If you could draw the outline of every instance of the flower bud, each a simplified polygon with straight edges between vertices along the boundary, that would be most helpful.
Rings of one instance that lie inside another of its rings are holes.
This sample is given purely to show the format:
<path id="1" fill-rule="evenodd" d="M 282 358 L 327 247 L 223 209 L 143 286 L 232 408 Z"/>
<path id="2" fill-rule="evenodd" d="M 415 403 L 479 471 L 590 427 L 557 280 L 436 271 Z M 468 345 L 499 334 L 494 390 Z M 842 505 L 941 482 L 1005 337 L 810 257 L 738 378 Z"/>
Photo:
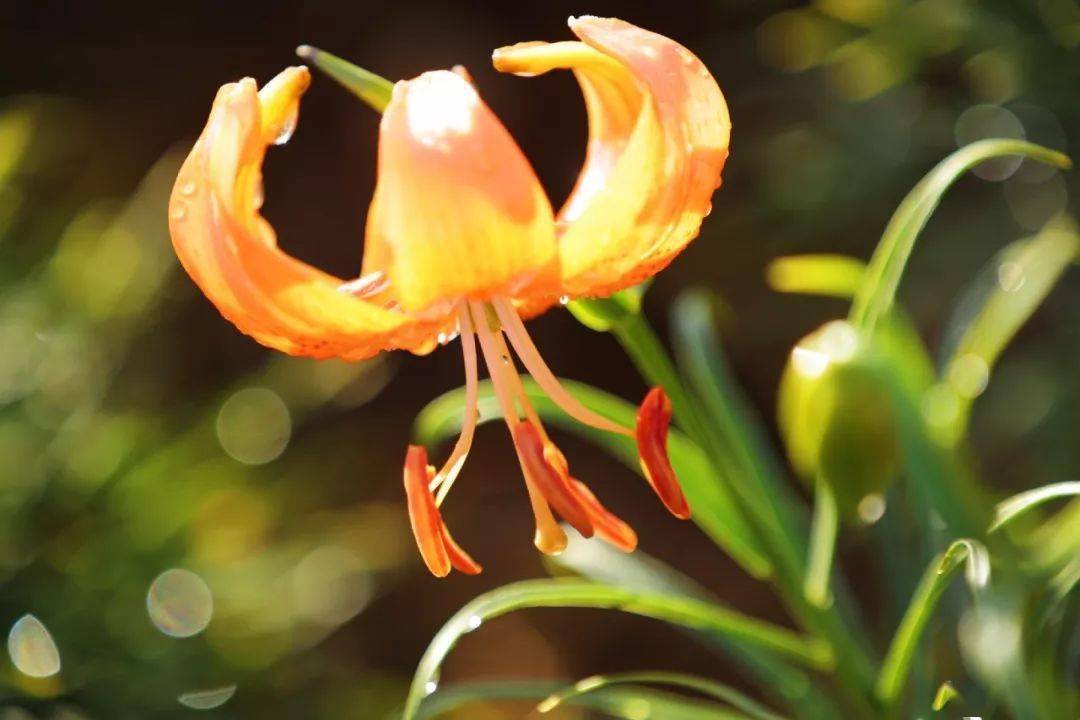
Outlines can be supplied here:
<path id="1" fill-rule="evenodd" d="M 781 381 L 779 396 L 779 426 L 790 459 L 797 473 L 812 486 L 815 478 L 821 477 L 832 486 L 842 513 L 852 516 L 864 498 L 881 493 L 889 486 L 897 473 L 900 455 L 896 414 L 886 362 L 867 337 L 862 337 L 848 322 L 833 320 L 799 342 L 793 350 Z"/>

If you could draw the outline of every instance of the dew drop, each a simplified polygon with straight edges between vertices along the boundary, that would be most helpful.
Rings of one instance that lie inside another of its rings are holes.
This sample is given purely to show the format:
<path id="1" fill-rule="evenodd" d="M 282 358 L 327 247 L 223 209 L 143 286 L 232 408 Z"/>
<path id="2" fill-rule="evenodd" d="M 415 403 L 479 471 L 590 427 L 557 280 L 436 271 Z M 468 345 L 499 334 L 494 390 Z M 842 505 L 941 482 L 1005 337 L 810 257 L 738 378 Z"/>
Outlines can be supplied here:
<path id="1" fill-rule="evenodd" d="M 180 187 L 180 193 L 185 196 L 191 196 L 195 194 L 196 189 L 196 185 L 194 181 L 189 181 Z"/>
<path id="2" fill-rule="evenodd" d="M 478 629 L 482 624 L 482 618 L 476 615 L 472 615 L 467 619 L 466 624 L 469 631 L 474 631 Z"/>
<path id="3" fill-rule="evenodd" d="M 437 336 L 437 341 L 439 345 L 445 346 L 449 340 L 449 336 L 444 332 L 439 332 Z"/>
<path id="4" fill-rule="evenodd" d="M 180 694 L 177 699 L 179 703 L 191 709 L 198 710 L 208 710 L 217 708 L 225 704 L 235 695 L 238 686 L 234 684 L 214 688 L 190 691 Z"/>
<path id="5" fill-rule="evenodd" d="M 278 146 L 286 144 L 291 138 L 295 130 L 297 123 L 299 111 L 299 104 L 295 103 L 289 110 L 285 120 L 282 125 L 281 129 L 275 138 L 273 144 Z"/>
<path id="6" fill-rule="evenodd" d="M 173 220 L 182 220 L 186 217 L 187 213 L 186 207 L 182 206 L 177 206 L 171 211 L 170 216 Z"/>
<path id="7" fill-rule="evenodd" d="M 8 653 L 15 667 L 22 673 L 31 677 L 44 678 L 57 674 L 62 667 L 58 649 L 51 635 L 43 623 L 34 616 L 27 614 L 20 618 L 12 627 L 9 633 L 7 644 Z"/>
<path id="8" fill-rule="evenodd" d="M 558 299 L 559 304 L 564 306 L 568 304 L 571 298 L 567 295 L 561 295 Z"/>
<path id="9" fill-rule="evenodd" d="M 437 690 L 438 686 L 437 682 L 433 680 L 429 680 L 429 681 L 425 683 L 424 690 L 426 695 L 431 695 Z"/>

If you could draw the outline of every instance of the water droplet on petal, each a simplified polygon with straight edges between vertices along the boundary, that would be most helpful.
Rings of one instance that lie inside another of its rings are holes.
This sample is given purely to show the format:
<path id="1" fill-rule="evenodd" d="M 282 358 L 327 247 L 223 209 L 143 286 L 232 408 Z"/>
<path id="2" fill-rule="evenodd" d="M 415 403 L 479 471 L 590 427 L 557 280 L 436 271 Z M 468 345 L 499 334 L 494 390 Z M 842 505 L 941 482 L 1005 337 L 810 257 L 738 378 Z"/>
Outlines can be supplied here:
<path id="1" fill-rule="evenodd" d="M 445 346 L 448 342 L 449 339 L 447 333 L 443 332 L 439 332 L 437 336 L 437 341 L 439 345 Z"/>
<path id="2" fill-rule="evenodd" d="M 291 138 L 297 125 L 299 110 L 299 103 L 295 103 L 289 110 L 286 118 L 278 134 L 273 141 L 273 144 L 278 146 L 286 144 Z"/>
<path id="3" fill-rule="evenodd" d="M 218 708 L 230 700 L 236 693 L 237 685 L 232 684 L 215 688 L 186 692 L 178 696 L 178 702 L 191 709 L 200 710 L 208 710 Z"/>
<path id="4" fill-rule="evenodd" d="M 434 680 L 430 680 L 425 683 L 424 689 L 426 695 L 431 695 L 436 691 L 438 687 L 438 683 Z"/>
<path id="5" fill-rule="evenodd" d="M 12 627 L 9 633 L 7 644 L 8 652 L 15 667 L 22 673 L 31 677 L 44 678 L 57 674 L 62 667 L 58 649 L 49 631 L 35 616 L 28 614 L 20 618 Z"/>
<path id="6" fill-rule="evenodd" d="M 177 206 L 172 209 L 170 216 L 173 220 L 182 220 L 187 216 L 187 211 L 186 207 L 182 206 Z"/>
<path id="7" fill-rule="evenodd" d="M 564 306 L 568 304 L 571 298 L 567 295 L 561 295 L 558 299 L 559 304 Z"/>
<path id="8" fill-rule="evenodd" d="M 172 637 L 181 638 L 190 637 L 199 633 L 207 627 L 213 615 L 213 598 L 210 588 L 200 576 L 190 571 L 182 569 L 171 569 L 162 573 L 152 582 L 147 597 L 147 608 L 151 621 L 163 633 Z"/>
<path id="9" fill-rule="evenodd" d="M 467 619 L 466 624 L 470 632 L 478 629 L 482 624 L 482 618 L 476 615 L 472 615 Z"/>
<path id="10" fill-rule="evenodd" d="M 196 183 L 193 181 L 188 181 L 181 186 L 180 190 L 180 194 L 187 196 L 191 196 L 195 194 L 196 190 Z"/>

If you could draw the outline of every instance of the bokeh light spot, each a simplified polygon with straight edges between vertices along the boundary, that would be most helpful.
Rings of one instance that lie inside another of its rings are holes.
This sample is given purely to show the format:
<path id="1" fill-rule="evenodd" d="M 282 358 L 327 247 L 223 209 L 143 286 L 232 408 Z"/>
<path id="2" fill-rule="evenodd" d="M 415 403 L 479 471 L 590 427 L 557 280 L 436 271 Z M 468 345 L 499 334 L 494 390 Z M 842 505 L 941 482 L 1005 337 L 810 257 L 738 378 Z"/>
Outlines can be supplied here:
<path id="1" fill-rule="evenodd" d="M 152 582 L 147 597 L 147 608 L 152 622 L 161 632 L 172 637 L 181 638 L 190 637 L 199 633 L 207 627 L 213 615 L 213 599 L 211 591 L 206 582 L 198 575 L 185 569 L 171 569 L 162 573 Z"/>
<path id="2" fill-rule="evenodd" d="M 306 620 L 328 627 L 340 625 L 358 614 L 371 598 L 373 589 L 371 580 L 361 559 L 351 551 L 343 547 L 326 545 L 314 549 L 301 560 L 292 573 L 292 597 L 297 613 Z"/>
<path id="3" fill-rule="evenodd" d="M 59 651 L 51 635 L 42 622 L 28 613 L 15 622 L 9 633 L 7 645 L 9 655 L 14 665 L 21 673 L 34 678 L 44 678 L 53 676 L 60 672 L 61 662 Z"/>
<path id="4" fill-rule="evenodd" d="M 993 138 L 1025 139 L 1026 135 L 1024 128 L 1019 119 L 1010 111 L 1000 106 L 989 104 L 971 106 L 958 117 L 954 129 L 954 137 L 959 148 L 979 140 Z M 976 166 L 972 172 L 977 176 L 985 180 L 998 181 L 1006 180 L 1016 172 L 1022 162 L 1021 157 L 994 158 Z"/>
<path id="5" fill-rule="evenodd" d="M 186 692 L 177 697 L 178 702 L 188 708 L 196 710 L 211 710 L 222 706 L 235 695 L 237 688 L 235 684 L 215 688 Z"/>
<path id="6" fill-rule="evenodd" d="M 263 388 L 246 388 L 235 393 L 224 402 L 217 416 L 217 435 L 222 448 L 233 458 L 244 464 L 257 465 L 268 463 L 281 455 L 289 441 L 291 433 L 291 419 L 289 411 L 282 399 L 273 391 Z"/>

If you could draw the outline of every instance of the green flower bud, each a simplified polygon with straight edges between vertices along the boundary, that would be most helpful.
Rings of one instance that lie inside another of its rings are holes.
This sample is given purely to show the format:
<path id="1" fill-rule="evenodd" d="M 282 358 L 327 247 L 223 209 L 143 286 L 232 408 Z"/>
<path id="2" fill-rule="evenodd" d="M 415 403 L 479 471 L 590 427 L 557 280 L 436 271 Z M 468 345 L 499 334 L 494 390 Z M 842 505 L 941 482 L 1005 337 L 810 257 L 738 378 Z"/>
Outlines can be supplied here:
<path id="1" fill-rule="evenodd" d="M 781 381 L 778 412 L 780 430 L 793 467 L 810 486 L 820 476 L 833 488 L 841 512 L 849 516 L 855 514 L 861 501 L 884 492 L 896 476 L 900 461 L 897 420 L 886 362 L 867 337 L 862 336 L 847 322 L 833 320 L 799 342 L 793 350 Z M 865 519 L 870 520 L 875 513 L 870 511 Z"/>

